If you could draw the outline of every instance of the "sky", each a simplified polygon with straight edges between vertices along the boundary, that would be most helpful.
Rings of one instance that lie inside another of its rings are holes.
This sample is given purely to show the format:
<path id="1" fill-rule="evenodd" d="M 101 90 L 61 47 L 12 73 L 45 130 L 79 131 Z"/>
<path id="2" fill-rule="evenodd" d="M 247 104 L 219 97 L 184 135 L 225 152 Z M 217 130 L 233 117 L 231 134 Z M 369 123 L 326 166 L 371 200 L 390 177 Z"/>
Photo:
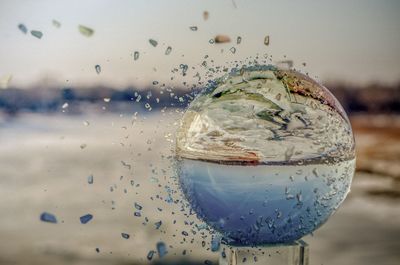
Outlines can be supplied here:
<path id="1" fill-rule="evenodd" d="M 294 60 L 294 66 L 323 82 L 336 80 L 357 84 L 375 82 L 391 84 L 400 81 L 400 0 L 339 0 L 335 1 L 319 0 L 288 1 L 234 0 L 146 0 L 142 1 L 68 0 L 0 0 L 0 79 L 12 75 L 9 86 L 27 88 L 37 85 L 85 87 L 99 85 L 121 88 L 132 85 L 147 85 L 153 81 L 170 82 L 171 69 L 183 63 L 190 67 L 199 65 L 207 54 L 218 65 L 262 54 L 272 55 L 273 63 L 286 58 Z M 225 44 L 210 44 L 209 40 L 219 33 L 231 36 L 232 42 Z M 41 30 L 44 36 L 39 40 L 30 34 L 23 34 L 17 27 L 21 22 L 30 30 Z M 85 25 L 95 30 L 93 36 L 87 38 L 78 32 L 78 25 Z M 270 46 L 263 45 L 265 35 L 270 35 Z M 160 43 L 154 48 L 147 41 L 152 38 Z M 98 75 L 93 67 L 98 63 L 103 70 Z M 133 51 L 140 51 L 139 60 L 133 60 Z M 53 18 L 62 24 L 58 29 L 52 25 Z M 203 20 L 203 11 L 209 11 L 209 20 Z M 173 47 L 169 56 L 164 54 L 167 46 Z M 242 37 L 242 44 L 236 45 L 237 35 Z M 193 75 L 187 75 L 187 82 L 193 81 Z M 191 31 L 190 26 L 198 26 L 198 31 Z M 236 48 L 235 55 L 228 50 L 232 47 Z"/>

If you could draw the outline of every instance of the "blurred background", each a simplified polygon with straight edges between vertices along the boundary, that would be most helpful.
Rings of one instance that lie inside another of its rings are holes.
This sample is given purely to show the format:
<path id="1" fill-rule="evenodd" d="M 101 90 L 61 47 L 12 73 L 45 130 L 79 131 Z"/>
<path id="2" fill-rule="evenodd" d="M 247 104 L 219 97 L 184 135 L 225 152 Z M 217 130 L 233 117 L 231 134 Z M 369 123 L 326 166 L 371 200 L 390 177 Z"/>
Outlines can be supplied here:
<path id="1" fill-rule="evenodd" d="M 400 264 L 400 258 L 400 46 L 400 2 L 395 0 L 382 1 L 362 0 L 340 1 L 253 1 L 227 0 L 165 1 L 159 0 L 137 1 L 99 1 L 0 0 L 0 264 L 203 264 L 206 260 L 217 265 L 218 253 L 210 251 L 211 235 L 187 208 L 183 209 L 174 171 L 173 150 L 175 130 L 182 112 L 196 91 L 202 88 L 209 80 L 222 75 L 228 68 L 237 67 L 254 61 L 284 65 L 308 74 L 322 83 L 337 97 L 349 115 L 357 142 L 357 170 L 350 194 L 340 209 L 323 227 L 304 239 L 310 244 L 310 264 Z M 164 242 L 168 254 L 159 259 L 158 242 Z M 80 217 L 91 214 L 94 218 L 83 225 Z M 47 215 L 40 217 L 43 212 L 56 217 L 57 223 Z"/>

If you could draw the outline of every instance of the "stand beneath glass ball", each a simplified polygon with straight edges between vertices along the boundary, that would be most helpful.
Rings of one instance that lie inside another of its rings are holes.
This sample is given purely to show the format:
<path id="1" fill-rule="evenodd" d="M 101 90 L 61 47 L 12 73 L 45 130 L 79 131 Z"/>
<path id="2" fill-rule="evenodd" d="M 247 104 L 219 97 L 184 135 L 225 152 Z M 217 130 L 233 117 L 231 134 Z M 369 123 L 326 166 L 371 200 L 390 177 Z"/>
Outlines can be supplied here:
<path id="1" fill-rule="evenodd" d="M 309 248 L 307 243 L 302 240 L 299 240 L 292 243 L 271 245 L 265 245 L 257 247 L 252 247 L 232 246 L 221 244 L 220 252 L 219 265 L 237 265 L 242 264 L 246 265 L 257 264 L 286 265 L 309 265 Z"/>

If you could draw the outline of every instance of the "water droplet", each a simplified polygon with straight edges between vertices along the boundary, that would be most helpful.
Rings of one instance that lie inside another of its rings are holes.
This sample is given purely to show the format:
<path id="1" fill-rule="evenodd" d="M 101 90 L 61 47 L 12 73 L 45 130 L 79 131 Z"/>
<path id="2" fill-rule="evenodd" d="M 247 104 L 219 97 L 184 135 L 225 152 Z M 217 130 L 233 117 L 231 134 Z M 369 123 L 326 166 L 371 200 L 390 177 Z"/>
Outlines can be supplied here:
<path id="1" fill-rule="evenodd" d="M 181 232 L 183 236 L 188 236 L 189 235 L 188 232 L 184 231 Z"/>
<path id="2" fill-rule="evenodd" d="M 160 221 L 156 222 L 155 225 L 156 229 L 159 229 L 161 227 L 162 223 L 161 219 Z"/>
<path id="3" fill-rule="evenodd" d="M 130 170 L 131 170 L 131 168 L 132 166 L 124 161 L 121 160 L 121 163 L 122 165 Z"/>
<path id="4" fill-rule="evenodd" d="M 180 64 L 180 69 L 182 69 L 182 75 L 185 76 L 188 69 L 188 65 L 184 64 Z"/>
<path id="5" fill-rule="evenodd" d="M 157 178 L 152 176 L 150 179 L 151 182 L 154 183 L 158 183 L 159 181 Z"/>
<path id="6" fill-rule="evenodd" d="M 136 211 L 135 213 L 134 211 L 134 216 L 137 217 L 141 217 L 141 213 Z"/>
<path id="7" fill-rule="evenodd" d="M 150 112 L 152 110 L 151 105 L 149 103 L 145 103 L 145 108 L 149 110 Z"/>
<path id="8" fill-rule="evenodd" d="M 302 193 L 301 192 L 297 194 L 296 195 L 297 200 L 300 204 L 302 201 Z"/>
<path id="9" fill-rule="evenodd" d="M 231 47 L 230 50 L 232 54 L 235 54 L 236 50 L 236 48 L 235 47 Z"/>
<path id="10" fill-rule="evenodd" d="M 155 47 L 159 44 L 158 43 L 157 41 L 153 39 L 149 39 L 149 43 L 154 47 Z"/>
<path id="11" fill-rule="evenodd" d="M 94 33 L 94 30 L 88 27 L 81 25 L 79 25 L 78 28 L 80 33 L 85 36 L 87 37 L 91 37 Z"/>
<path id="12" fill-rule="evenodd" d="M 99 65 L 95 65 L 95 69 L 97 74 L 100 74 L 101 70 L 101 66 Z"/>
<path id="13" fill-rule="evenodd" d="M 239 35 L 237 38 L 237 44 L 240 44 L 242 40 L 242 39 Z"/>
<path id="14" fill-rule="evenodd" d="M 153 256 L 154 256 L 155 252 L 154 250 L 150 250 L 147 255 L 147 258 L 149 261 L 152 260 Z"/>
<path id="15" fill-rule="evenodd" d="M 191 26 L 190 29 L 192 31 L 197 31 L 198 29 L 198 27 L 196 26 Z"/>
<path id="16" fill-rule="evenodd" d="M 135 61 L 139 59 L 139 53 L 140 52 L 136 51 L 134 53 L 134 59 Z"/>
<path id="17" fill-rule="evenodd" d="M 111 98 L 106 97 L 102 99 L 104 100 L 103 101 L 107 103 L 109 103 L 111 100 Z"/>
<path id="18" fill-rule="evenodd" d="M 231 41 L 229 37 L 230 36 L 224 35 L 217 35 L 214 39 L 215 43 L 227 43 Z"/>
<path id="19" fill-rule="evenodd" d="M 294 199 L 294 195 L 291 194 L 287 194 L 286 196 L 286 200 L 290 200 Z"/>
<path id="20" fill-rule="evenodd" d="M 277 217 L 278 219 L 282 217 L 282 212 L 280 211 L 277 212 Z"/>
<path id="21" fill-rule="evenodd" d="M 44 222 L 55 223 L 57 223 L 57 219 L 56 219 L 55 215 L 52 214 L 47 212 L 43 212 L 40 216 L 40 220 Z"/>
<path id="22" fill-rule="evenodd" d="M 141 210 L 144 208 L 139 204 L 135 202 L 134 205 L 135 208 L 140 211 Z"/>
<path id="23" fill-rule="evenodd" d="M 80 145 L 81 150 L 82 149 L 85 149 L 87 146 L 88 145 L 84 143 Z"/>
<path id="24" fill-rule="evenodd" d="M 121 233 L 121 236 L 125 239 L 129 239 L 130 237 L 130 235 L 126 233 Z"/>
<path id="25" fill-rule="evenodd" d="M 200 224 L 197 224 L 195 225 L 196 227 L 199 231 L 207 228 L 207 225 L 204 223 Z"/>
<path id="26" fill-rule="evenodd" d="M 170 46 L 168 46 L 165 52 L 165 55 L 169 55 L 171 52 L 172 51 L 172 47 Z"/>
<path id="27" fill-rule="evenodd" d="M 264 43 L 267 47 L 268 46 L 270 42 L 270 38 L 268 34 L 267 37 L 266 35 L 264 39 Z"/>
<path id="28" fill-rule="evenodd" d="M 218 251 L 220 247 L 220 245 L 221 237 L 219 236 L 214 236 L 211 241 L 211 251 L 214 252 Z"/>
<path id="29" fill-rule="evenodd" d="M 93 175 L 89 175 L 87 178 L 88 185 L 89 184 L 93 184 L 94 180 L 94 179 Z"/>
<path id="30" fill-rule="evenodd" d="M 19 24 L 18 27 L 19 30 L 25 34 L 26 34 L 28 30 L 26 26 L 23 24 Z"/>
<path id="31" fill-rule="evenodd" d="M 86 224 L 87 223 L 91 220 L 92 220 L 93 216 L 94 215 L 88 214 L 85 215 L 80 217 L 80 221 L 82 224 Z"/>
<path id="32" fill-rule="evenodd" d="M 60 28 L 61 27 L 61 23 L 58 21 L 54 19 L 52 21 L 53 26 L 57 28 Z"/>
<path id="33" fill-rule="evenodd" d="M 208 20 L 209 16 L 209 12 L 208 11 L 204 11 L 203 14 L 203 18 L 204 20 Z"/>
<path id="34" fill-rule="evenodd" d="M 32 30 L 31 33 L 31 35 L 39 39 L 41 39 L 43 35 L 44 34 L 40 31 L 36 30 Z"/>
<path id="35" fill-rule="evenodd" d="M 64 109 L 68 108 L 69 104 L 66 102 L 62 105 L 62 109 Z"/>
<path id="36" fill-rule="evenodd" d="M 156 245 L 157 251 L 160 258 L 164 257 L 167 253 L 168 253 L 167 248 L 164 242 L 158 242 Z"/>

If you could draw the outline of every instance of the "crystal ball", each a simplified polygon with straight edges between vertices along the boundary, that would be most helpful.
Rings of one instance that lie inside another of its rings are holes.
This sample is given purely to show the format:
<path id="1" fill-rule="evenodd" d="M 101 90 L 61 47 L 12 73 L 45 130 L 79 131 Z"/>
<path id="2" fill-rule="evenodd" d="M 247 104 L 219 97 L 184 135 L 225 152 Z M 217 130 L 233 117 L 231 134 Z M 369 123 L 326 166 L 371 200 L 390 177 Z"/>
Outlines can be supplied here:
<path id="1" fill-rule="evenodd" d="M 324 87 L 309 77 L 294 70 L 281 69 L 269 65 L 263 66 L 243 67 L 211 82 L 191 103 L 184 114 L 177 132 L 176 145 L 177 169 L 181 188 L 191 207 L 198 217 L 223 236 L 225 242 L 232 245 L 257 245 L 292 242 L 312 232 L 326 222 L 344 200 L 349 191 L 355 168 L 355 144 L 350 123 L 342 107 L 335 97 Z"/>

